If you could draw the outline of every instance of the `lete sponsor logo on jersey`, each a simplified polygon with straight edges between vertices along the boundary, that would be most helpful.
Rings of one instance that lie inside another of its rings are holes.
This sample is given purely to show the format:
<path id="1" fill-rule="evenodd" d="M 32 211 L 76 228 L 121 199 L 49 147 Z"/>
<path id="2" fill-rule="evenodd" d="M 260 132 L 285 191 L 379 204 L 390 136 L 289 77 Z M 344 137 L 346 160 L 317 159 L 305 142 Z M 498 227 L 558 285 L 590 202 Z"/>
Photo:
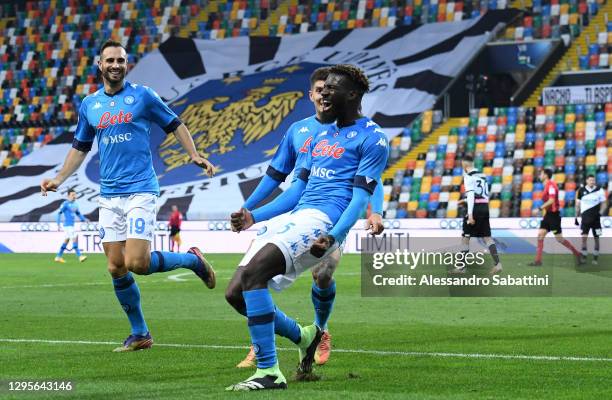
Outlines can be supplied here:
<path id="1" fill-rule="evenodd" d="M 103 113 L 96 128 L 99 129 L 104 129 L 112 125 L 127 123 L 132 122 L 132 116 L 133 116 L 131 112 L 124 113 L 121 109 L 118 114 L 112 114 L 108 111 Z"/>
<path id="2" fill-rule="evenodd" d="M 332 145 L 330 145 L 328 140 L 324 139 L 317 143 L 314 148 L 312 152 L 312 157 L 332 157 L 336 159 L 340 159 L 345 151 L 345 148 L 340 146 L 338 141 Z"/>

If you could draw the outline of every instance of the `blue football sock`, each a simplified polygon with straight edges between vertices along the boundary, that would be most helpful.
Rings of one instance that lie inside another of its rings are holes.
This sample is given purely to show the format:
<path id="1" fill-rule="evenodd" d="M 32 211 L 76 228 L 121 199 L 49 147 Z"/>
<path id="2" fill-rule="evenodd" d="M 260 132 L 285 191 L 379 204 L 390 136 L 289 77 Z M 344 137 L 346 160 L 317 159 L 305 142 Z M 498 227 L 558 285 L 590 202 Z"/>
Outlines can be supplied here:
<path id="1" fill-rule="evenodd" d="M 261 369 L 273 367 L 277 362 L 277 358 L 275 345 L 274 322 L 274 306 L 272 298 L 267 288 L 247 291 L 243 291 L 243 296 L 246 304 L 248 321 L 248 326 L 257 360 L 257 366 Z"/>
<path id="2" fill-rule="evenodd" d="M 279 335 L 287 338 L 297 345 L 300 342 L 301 336 L 300 330 L 298 324 L 277 307 L 275 307 L 275 314 L 274 325 L 275 333 Z"/>
<path id="3" fill-rule="evenodd" d="M 186 268 L 192 270 L 197 270 L 203 268 L 200 260 L 196 255 L 189 253 L 183 253 L 165 252 L 155 251 L 151 253 L 151 259 L 149 267 L 148 274 L 171 271 L 180 268 Z"/>
<path id="4" fill-rule="evenodd" d="M 317 286 L 315 281 L 313 282 L 311 296 L 315 311 L 315 324 L 323 330 L 327 329 L 327 322 L 332 311 L 336 292 L 336 284 L 334 279 L 328 288 L 322 289 Z"/>
<path id="5" fill-rule="evenodd" d="M 62 257 L 63 254 L 67 247 L 67 245 L 66 243 L 62 243 L 62 244 L 59 251 L 58 250 L 57 257 Z"/>
<path id="6" fill-rule="evenodd" d="M 73 242 L 73 248 L 75 252 L 77 257 L 80 257 L 81 255 L 80 248 L 79 250 L 78 244 L 77 242 Z"/>
<path id="7" fill-rule="evenodd" d="M 113 279 L 113 283 L 116 295 L 120 303 L 127 315 L 131 326 L 131 333 L 135 335 L 144 335 L 148 332 L 148 328 L 145 322 L 140 302 L 140 292 L 138 286 L 130 271 L 124 276 L 119 278 Z"/>

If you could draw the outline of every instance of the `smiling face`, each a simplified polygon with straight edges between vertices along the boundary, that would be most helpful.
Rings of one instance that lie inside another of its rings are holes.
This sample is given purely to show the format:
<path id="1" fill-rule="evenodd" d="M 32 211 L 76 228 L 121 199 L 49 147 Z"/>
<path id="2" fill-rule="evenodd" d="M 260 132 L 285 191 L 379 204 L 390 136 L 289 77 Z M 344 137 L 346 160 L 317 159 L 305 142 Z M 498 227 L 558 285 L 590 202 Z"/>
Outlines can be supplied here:
<path id="1" fill-rule="evenodd" d="M 322 111 L 328 114 L 338 115 L 344 113 L 349 103 L 353 100 L 356 94 L 349 79 L 346 76 L 338 74 L 330 74 L 327 79 L 324 87 L 321 93 L 322 97 Z"/>
<path id="2" fill-rule="evenodd" d="M 112 86 L 120 85 L 123 81 L 127 73 L 127 55 L 125 51 L 122 47 L 106 47 L 103 51 L 99 61 L 98 60 L 98 65 L 103 77 L 104 81 Z"/>
<path id="3" fill-rule="evenodd" d="M 325 85 L 325 80 L 318 80 L 314 82 L 314 83 L 309 92 L 309 98 L 313 103 L 315 107 L 317 118 L 321 121 L 325 123 L 332 122 L 335 118 L 334 114 L 328 112 L 324 109 L 322 93 Z"/>

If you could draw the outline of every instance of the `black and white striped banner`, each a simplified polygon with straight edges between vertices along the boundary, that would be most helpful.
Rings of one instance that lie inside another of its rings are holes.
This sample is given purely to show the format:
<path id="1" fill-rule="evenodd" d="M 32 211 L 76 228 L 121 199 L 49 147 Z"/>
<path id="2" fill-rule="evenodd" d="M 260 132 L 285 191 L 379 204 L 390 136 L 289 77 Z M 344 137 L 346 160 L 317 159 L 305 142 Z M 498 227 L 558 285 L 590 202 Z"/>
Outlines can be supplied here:
<path id="1" fill-rule="evenodd" d="M 390 137 L 398 133 L 420 113 L 431 108 L 439 95 L 476 52 L 489 41 L 490 32 L 501 22 L 505 22 L 513 16 L 512 12 L 488 12 L 478 19 L 455 22 L 429 24 L 418 27 L 372 28 L 326 32 L 317 32 L 281 37 L 245 37 L 214 41 L 171 38 L 141 60 L 129 73 L 128 81 L 153 87 L 186 122 L 201 152 L 207 155 L 222 171 L 210 180 L 193 166 L 177 162 L 178 144 L 168 140 L 161 129 L 151 130 L 151 148 L 162 191 L 159 202 L 161 218 L 165 218 L 172 204 L 177 204 L 188 219 L 225 219 L 230 212 L 239 208 L 258 183 L 283 133 L 291 123 L 312 114 L 314 109 L 308 99 L 308 75 L 316 66 L 343 63 L 355 64 L 365 70 L 371 82 L 372 91 L 363 99 L 363 112 L 379 123 Z M 23 158 L 18 165 L 0 173 L 0 221 L 53 221 L 68 188 L 77 190 L 81 212 L 96 221 L 99 191 L 97 175 L 97 145 L 89 153 L 83 167 L 68 180 L 60 193 L 42 197 L 38 189 L 42 178 L 56 176 L 70 147 L 71 135 L 65 134 L 39 150 Z M 250 109 L 263 115 L 273 104 L 281 104 L 285 112 L 280 123 L 253 120 Z M 207 121 L 227 121 L 228 117 L 236 124 L 231 133 L 207 125 Z M 256 132 L 246 139 L 245 126 Z M 193 120 L 194 115 L 206 121 Z"/>

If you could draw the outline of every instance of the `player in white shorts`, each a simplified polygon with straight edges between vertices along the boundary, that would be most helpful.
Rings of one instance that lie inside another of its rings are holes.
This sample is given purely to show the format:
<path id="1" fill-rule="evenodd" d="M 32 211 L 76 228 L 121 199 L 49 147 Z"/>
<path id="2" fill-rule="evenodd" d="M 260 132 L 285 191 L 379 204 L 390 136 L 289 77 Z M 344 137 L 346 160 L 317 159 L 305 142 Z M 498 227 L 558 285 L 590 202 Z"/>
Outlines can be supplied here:
<path id="1" fill-rule="evenodd" d="M 324 109 L 335 114 L 337 123 L 330 129 L 313 132 L 313 139 L 306 149 L 307 157 L 297 170 L 295 179 L 291 187 L 272 202 L 251 212 L 247 210 L 232 214 L 232 228 L 237 231 L 247 229 L 255 222 L 268 221 L 241 262 L 244 268 L 238 268 L 229 284 L 236 292 L 233 298 L 243 298 L 243 303 L 235 302 L 229 303 L 240 313 L 247 316 L 249 331 L 257 360 L 257 371 L 250 378 L 226 388 L 233 391 L 287 388 L 287 382 L 279 367 L 275 344 L 275 333 L 288 338 L 299 347 L 299 375 L 311 374 L 315 351 L 323 333 L 316 323 L 303 328 L 282 312 L 273 302 L 268 286 L 281 289 L 292 283 L 304 270 L 312 267 L 337 248 L 365 208 L 378 183 L 388 157 L 388 142 L 385 134 L 375 122 L 360 113 L 361 98 L 369 89 L 369 83 L 363 71 L 351 65 L 339 65 L 331 67 L 322 93 Z"/>
<path id="2" fill-rule="evenodd" d="M 192 247 L 187 253 L 151 252 L 151 243 L 155 229 L 156 203 L 159 192 L 159 184 L 153 168 L 149 142 L 150 127 L 153 122 L 163 128 L 167 134 L 174 134 L 194 164 L 205 169 L 209 176 L 214 173 L 213 165 L 198 154 L 188 129 L 152 89 L 125 81 L 128 57 L 121 43 L 110 40 L 101 45 L 99 66 L 105 86 L 84 99 L 79 109 L 79 117 L 72 148 L 69 152 L 62 168 L 54 179 L 43 179 L 41 186 L 43 195 L 55 190 L 78 169 L 91 149 L 94 138 L 97 138 L 100 163 L 99 233 L 108 261 L 108 270 L 112 277 L 116 296 L 127 316 L 131 327 L 131 333 L 120 347 L 116 348 L 117 352 L 132 351 L 150 348 L 153 342 L 141 309 L 140 292 L 132 273 L 144 275 L 169 271 L 183 267 L 191 270 L 211 289 L 216 283 L 214 272 L 198 248 Z"/>

